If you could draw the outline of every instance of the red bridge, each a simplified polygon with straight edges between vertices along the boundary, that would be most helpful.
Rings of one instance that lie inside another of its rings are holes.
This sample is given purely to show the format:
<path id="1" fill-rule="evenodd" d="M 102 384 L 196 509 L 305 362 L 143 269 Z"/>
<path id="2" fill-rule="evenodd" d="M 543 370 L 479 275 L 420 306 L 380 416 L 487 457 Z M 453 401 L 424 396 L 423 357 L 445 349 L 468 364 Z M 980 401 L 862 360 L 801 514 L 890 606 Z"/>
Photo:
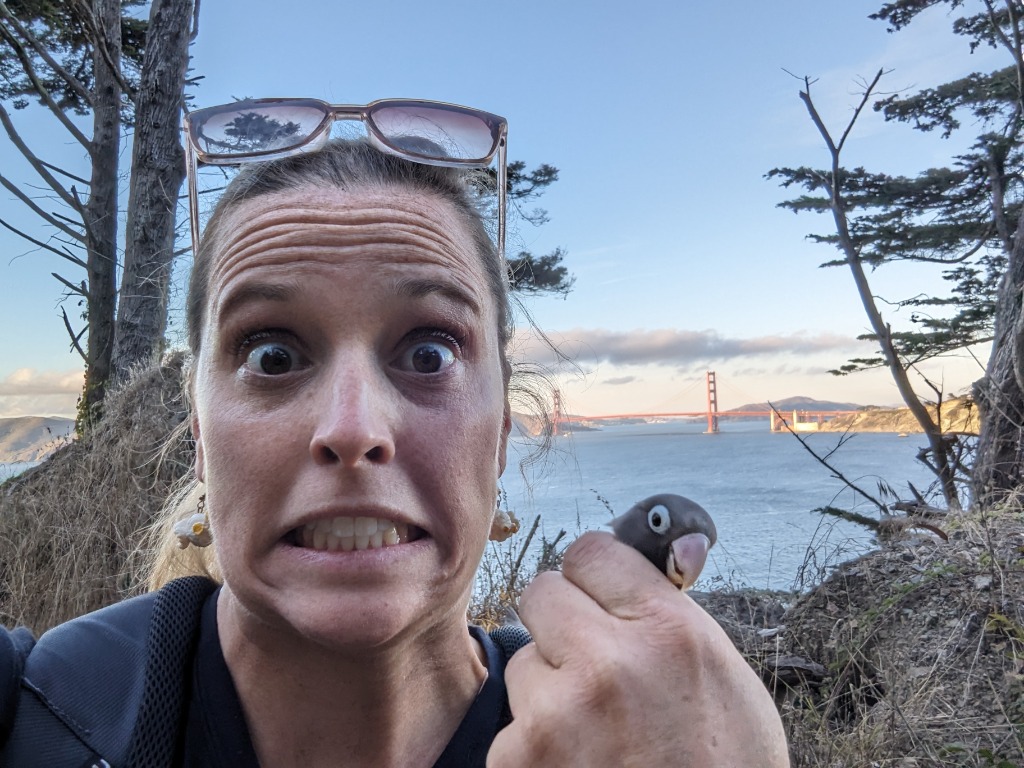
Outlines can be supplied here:
<path id="1" fill-rule="evenodd" d="M 715 371 L 708 371 L 706 375 L 707 395 L 707 409 L 702 411 L 650 413 L 626 413 L 592 416 L 585 416 L 565 414 L 562 410 L 560 398 L 556 395 L 554 411 L 551 416 L 553 434 L 559 434 L 571 430 L 573 424 L 583 424 L 632 418 L 667 418 L 704 417 L 707 421 L 707 433 L 719 433 L 719 417 L 755 417 L 768 418 L 771 431 L 782 431 L 788 428 L 797 431 L 816 431 L 823 421 L 841 415 L 851 413 L 851 411 L 827 411 L 795 410 L 784 413 L 777 410 L 734 410 L 719 412 L 718 407 Z"/>

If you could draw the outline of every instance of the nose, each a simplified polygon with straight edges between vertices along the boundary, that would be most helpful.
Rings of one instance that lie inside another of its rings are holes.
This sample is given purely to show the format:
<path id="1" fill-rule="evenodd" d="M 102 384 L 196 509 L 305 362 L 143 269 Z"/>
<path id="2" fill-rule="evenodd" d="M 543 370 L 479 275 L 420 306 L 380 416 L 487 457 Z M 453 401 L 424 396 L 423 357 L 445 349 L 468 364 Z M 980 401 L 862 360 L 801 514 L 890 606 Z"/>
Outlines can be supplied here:
<path id="1" fill-rule="evenodd" d="M 389 398 L 393 396 L 387 382 L 379 381 L 366 366 L 349 366 L 333 375 L 329 385 L 324 386 L 323 397 L 315 399 L 315 428 L 310 444 L 310 453 L 316 463 L 354 468 L 364 461 L 374 465 L 390 462 L 396 452 L 392 428 L 394 411 L 394 404 Z"/>

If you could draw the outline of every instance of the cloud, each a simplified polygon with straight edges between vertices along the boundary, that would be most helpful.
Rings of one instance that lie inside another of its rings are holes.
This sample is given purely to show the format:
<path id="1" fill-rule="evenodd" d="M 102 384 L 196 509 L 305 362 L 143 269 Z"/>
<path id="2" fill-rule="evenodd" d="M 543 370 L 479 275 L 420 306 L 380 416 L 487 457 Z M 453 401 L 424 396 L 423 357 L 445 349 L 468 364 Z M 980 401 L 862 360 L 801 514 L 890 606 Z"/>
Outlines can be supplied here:
<path id="1" fill-rule="evenodd" d="M 638 380 L 636 376 L 624 376 L 620 377 L 615 377 L 607 379 L 600 383 L 613 386 L 618 386 L 632 383 Z"/>
<path id="2" fill-rule="evenodd" d="M 50 371 L 39 371 L 29 368 L 22 368 L 16 370 L 0 381 L 0 396 L 27 396 L 80 394 L 83 384 L 83 374 L 81 370 L 76 370 L 64 372 Z"/>
<path id="3" fill-rule="evenodd" d="M 17 369 L 0 381 L 0 418 L 35 415 L 75 417 L 77 401 L 83 385 L 83 374 L 81 370 L 65 371 L 39 371 L 28 368 Z"/>
<path id="4" fill-rule="evenodd" d="M 855 351 L 864 344 L 852 337 L 829 333 L 815 334 L 803 333 L 742 338 L 725 337 L 713 330 L 696 331 L 668 329 L 623 331 L 579 328 L 548 334 L 560 354 L 580 365 L 603 362 L 619 365 L 648 365 L 687 367 L 705 363 L 783 355 L 806 355 L 823 352 Z M 525 333 L 517 338 L 517 355 L 547 365 L 556 364 L 555 355 L 542 341 Z"/>

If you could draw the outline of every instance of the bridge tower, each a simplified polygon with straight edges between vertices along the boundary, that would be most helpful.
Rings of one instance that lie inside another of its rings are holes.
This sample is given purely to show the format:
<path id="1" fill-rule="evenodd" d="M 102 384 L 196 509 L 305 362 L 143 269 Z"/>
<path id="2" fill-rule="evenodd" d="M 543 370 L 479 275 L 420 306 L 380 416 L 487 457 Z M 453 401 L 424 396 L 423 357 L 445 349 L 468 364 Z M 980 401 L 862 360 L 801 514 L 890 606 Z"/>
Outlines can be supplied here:
<path id="1" fill-rule="evenodd" d="M 718 418 L 718 409 L 715 371 L 706 371 L 707 395 L 707 434 L 717 434 L 719 431 Z"/>
<path id="2" fill-rule="evenodd" d="M 564 419 L 560 392 L 555 390 L 553 402 L 553 411 L 551 417 L 551 436 L 556 437 L 562 433 Z"/>

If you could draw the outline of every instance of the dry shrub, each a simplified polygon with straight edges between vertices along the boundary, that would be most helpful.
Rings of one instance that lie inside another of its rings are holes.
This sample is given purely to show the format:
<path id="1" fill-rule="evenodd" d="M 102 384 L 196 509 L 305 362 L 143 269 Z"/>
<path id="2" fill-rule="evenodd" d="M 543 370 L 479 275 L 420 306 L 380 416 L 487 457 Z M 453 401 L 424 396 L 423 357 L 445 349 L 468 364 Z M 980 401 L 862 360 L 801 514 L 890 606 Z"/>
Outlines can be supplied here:
<path id="1" fill-rule="evenodd" d="M 1024 765 L 1024 515 L 1019 504 L 959 520 L 948 544 L 916 543 L 890 547 L 843 565 L 830 579 L 803 598 L 785 617 L 786 630 L 779 638 L 787 651 L 821 663 L 829 671 L 821 687 L 776 691 L 789 733 L 794 768 L 894 767 L 999 768 Z"/>
<path id="2" fill-rule="evenodd" d="M 522 531 L 504 542 L 491 544 L 485 552 L 477 572 L 476 581 L 468 612 L 469 621 L 490 630 L 507 621 L 506 608 L 516 610 L 523 591 L 536 575 L 544 571 L 559 569 L 567 542 L 565 530 L 561 530 L 550 539 L 541 529 L 541 518 L 538 514 L 527 532 Z"/>
<path id="3" fill-rule="evenodd" d="M 192 447 L 189 441 L 178 439 L 164 451 L 170 437 L 185 419 L 181 382 L 184 356 L 176 353 L 159 366 L 136 373 L 123 388 L 106 396 L 104 418 L 86 436 L 58 450 L 39 466 L 0 485 L 0 622 L 9 626 L 22 623 L 39 633 L 61 622 L 119 600 L 135 590 L 137 581 L 129 569 L 130 557 L 143 539 L 143 530 L 152 523 L 173 483 L 192 467 Z"/>

